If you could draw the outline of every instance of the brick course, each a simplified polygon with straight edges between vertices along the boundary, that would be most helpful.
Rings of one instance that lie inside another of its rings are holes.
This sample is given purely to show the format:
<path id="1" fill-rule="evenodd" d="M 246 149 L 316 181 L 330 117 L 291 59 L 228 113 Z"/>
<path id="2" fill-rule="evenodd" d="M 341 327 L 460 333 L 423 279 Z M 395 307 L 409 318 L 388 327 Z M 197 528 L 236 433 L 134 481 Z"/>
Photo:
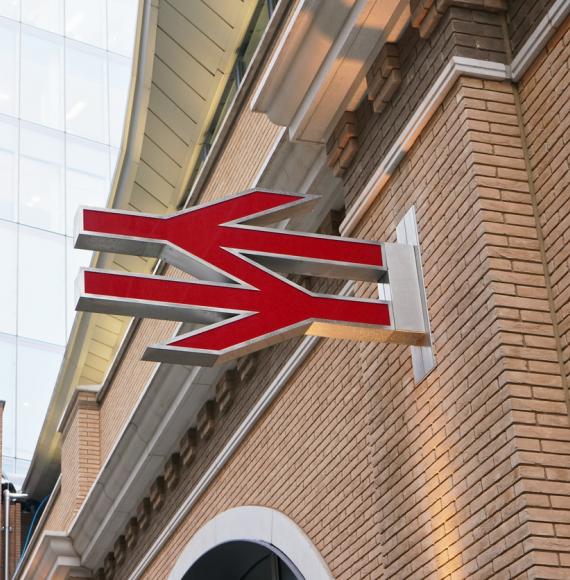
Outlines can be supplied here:
<path id="1" fill-rule="evenodd" d="M 509 0 L 507 4 L 507 16 L 513 54 L 516 54 L 528 39 L 537 25 L 546 15 L 555 0 Z"/>
<path id="2" fill-rule="evenodd" d="M 520 93 L 524 124 L 542 231 L 544 236 L 544 245 L 552 291 L 552 295 L 566 375 L 566 382 L 570 385 L 570 237 L 568 233 L 570 226 L 570 111 L 568 95 L 570 84 L 570 19 L 567 20 L 520 82 Z"/>

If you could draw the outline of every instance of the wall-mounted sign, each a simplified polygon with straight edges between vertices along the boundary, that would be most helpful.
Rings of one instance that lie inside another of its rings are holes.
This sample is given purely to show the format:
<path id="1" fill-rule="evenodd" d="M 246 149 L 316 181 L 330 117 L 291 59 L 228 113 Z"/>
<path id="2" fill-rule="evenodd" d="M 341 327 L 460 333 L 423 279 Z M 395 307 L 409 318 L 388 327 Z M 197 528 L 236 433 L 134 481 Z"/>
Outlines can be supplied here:
<path id="1" fill-rule="evenodd" d="M 86 268 L 80 272 L 77 310 L 181 321 L 200 325 L 166 343 L 148 346 L 144 359 L 165 362 L 209 366 L 229 360 L 298 335 L 308 334 L 328 337 L 421 344 L 425 339 L 425 327 L 414 247 L 349 239 L 264 227 L 276 223 L 310 207 L 316 198 L 302 195 L 253 190 L 167 216 L 158 216 L 104 209 L 79 209 L 75 248 L 160 258 L 190 275 L 189 279 L 124 273 Z M 369 300 L 310 292 L 284 276 L 284 272 L 347 280 L 388 281 L 391 292 L 391 301 Z"/>

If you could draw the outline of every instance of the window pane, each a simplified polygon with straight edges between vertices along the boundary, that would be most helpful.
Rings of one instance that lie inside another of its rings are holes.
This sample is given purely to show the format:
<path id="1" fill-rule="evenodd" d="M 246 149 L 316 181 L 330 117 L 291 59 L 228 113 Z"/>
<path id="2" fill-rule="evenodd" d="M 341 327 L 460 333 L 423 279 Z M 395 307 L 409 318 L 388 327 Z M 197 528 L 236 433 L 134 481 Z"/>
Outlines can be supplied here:
<path id="1" fill-rule="evenodd" d="M 18 177 L 18 121 L 5 117 L 0 117 L 0 219 L 6 219 L 15 221 L 17 218 L 17 199 Z"/>
<path id="2" fill-rule="evenodd" d="M 21 223 L 53 231 L 64 232 L 65 199 L 64 194 L 64 138 L 62 133 L 38 127 L 22 125 L 20 139 L 20 193 L 19 214 Z"/>
<path id="3" fill-rule="evenodd" d="M 75 308 L 76 299 L 75 292 L 75 284 L 81 267 L 89 267 L 93 252 L 82 250 L 74 249 L 72 239 L 67 238 L 66 270 L 67 288 L 67 336 L 68 338 L 72 328 L 76 313 Z"/>
<path id="4" fill-rule="evenodd" d="M 61 347 L 19 338 L 18 343 L 17 365 L 18 379 L 18 397 L 16 414 L 16 449 L 18 458 L 31 459 L 40 432 L 62 359 L 64 349 Z"/>
<path id="5" fill-rule="evenodd" d="M 17 328 L 17 225 L 13 223 L 2 221 L 0 219 L 0 246 L 3 250 L 2 282 L 0 285 L 0 332 L 12 334 L 16 334 Z M 0 365 L 0 378 L 2 374 L 2 368 Z"/>
<path id="6" fill-rule="evenodd" d="M 79 206 L 93 206 L 98 207 L 105 206 L 109 193 L 109 150 L 107 146 L 101 145 L 78 138 L 68 136 L 66 152 L 67 158 L 66 168 L 67 200 L 67 235 L 72 236 L 74 232 L 74 219 Z"/>
<path id="7" fill-rule="evenodd" d="M 20 26 L 16 23 L 4 19 L 0 19 L 0 70 L 3 72 L 0 76 L 0 112 L 16 116 L 18 115 L 18 92 L 19 70 L 20 34 Z"/>
<path id="8" fill-rule="evenodd" d="M 66 0 L 65 5 L 66 35 L 67 36 L 76 40 L 97 46 L 102 48 L 106 48 L 106 9 L 105 0 Z M 123 21 L 123 27 L 127 24 Z"/>
<path id="9" fill-rule="evenodd" d="M 11 336 L 0 334 L 0 367 L 2 370 L 0 384 L 0 400 L 5 401 L 3 421 L 2 451 L 4 457 L 15 457 L 15 441 L 16 427 L 15 423 L 16 411 L 16 338 Z"/>
<path id="10" fill-rule="evenodd" d="M 19 276 L 18 297 L 18 335 L 58 344 L 64 344 L 66 334 L 65 311 L 65 236 L 46 232 L 23 226 L 19 227 L 19 249 L 18 272 Z"/>
<path id="11" fill-rule="evenodd" d="M 62 34 L 63 29 L 63 0 L 21 0 L 22 22 L 56 33 Z"/>
<path id="12" fill-rule="evenodd" d="M 21 96 L 21 118 L 55 128 L 63 128 L 63 38 L 22 26 Z"/>
<path id="13" fill-rule="evenodd" d="M 19 0 L 0 0 L 0 15 L 15 19 L 16 20 L 20 20 L 20 4 Z"/>
<path id="14" fill-rule="evenodd" d="M 108 24 L 109 28 L 108 35 L 108 50 L 130 57 L 132 56 L 136 27 L 136 23 L 138 4 L 138 0 L 107 0 L 108 8 Z"/>
<path id="15" fill-rule="evenodd" d="M 83 47 L 68 41 L 66 47 L 66 124 L 68 132 L 103 143 L 108 143 L 107 65 L 106 53 L 100 50 Z"/>
<path id="16" fill-rule="evenodd" d="M 112 55 L 109 59 L 110 107 L 110 144 L 116 147 L 120 147 L 121 142 L 130 83 L 131 63 L 130 59 Z"/>

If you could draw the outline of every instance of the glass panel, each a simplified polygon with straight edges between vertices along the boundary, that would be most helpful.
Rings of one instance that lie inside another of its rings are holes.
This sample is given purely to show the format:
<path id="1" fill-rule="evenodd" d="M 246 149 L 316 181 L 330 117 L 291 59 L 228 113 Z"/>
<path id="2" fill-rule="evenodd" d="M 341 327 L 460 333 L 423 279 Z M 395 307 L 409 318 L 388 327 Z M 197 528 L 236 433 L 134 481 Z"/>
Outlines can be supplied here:
<path id="1" fill-rule="evenodd" d="M 63 0 L 21 0 L 21 14 L 22 22 L 59 34 L 63 33 Z"/>
<path id="2" fill-rule="evenodd" d="M 270 18 L 269 9 L 267 4 L 265 1 L 260 7 L 258 15 L 250 25 L 248 32 L 249 36 L 247 43 L 243 48 L 241 59 L 244 74 L 247 69 L 266 28 Z"/>
<path id="3" fill-rule="evenodd" d="M 103 143 L 108 143 L 109 136 L 108 131 L 107 63 L 106 53 L 96 49 L 81 46 L 74 42 L 66 41 L 66 126 L 68 132 Z"/>
<path id="4" fill-rule="evenodd" d="M 0 117 L 0 219 L 6 219 L 15 221 L 17 218 L 17 198 L 18 176 L 18 121 L 7 117 Z"/>
<path id="5" fill-rule="evenodd" d="M 66 335 L 65 312 L 65 240 L 64 236 L 27 227 L 19 226 L 19 248 L 18 271 L 19 278 L 18 293 L 18 335 L 58 344 L 64 344 Z"/>
<path id="6" fill-rule="evenodd" d="M 0 19 L 0 70 L 3 72 L 0 76 L 0 112 L 16 116 L 18 115 L 18 92 L 19 70 L 20 34 L 20 26 L 16 23 L 4 19 Z"/>
<path id="7" fill-rule="evenodd" d="M 0 219 L 0 246 L 2 249 L 3 260 L 2 273 L 2 282 L 0 285 L 0 332 L 12 334 L 16 334 L 17 330 L 17 225 L 13 223 L 2 221 Z M 0 378 L 2 375 L 2 368 L 0 365 Z"/>
<path id="8" fill-rule="evenodd" d="M 64 183 L 64 138 L 62 133 L 35 126 L 31 126 L 22 124 L 20 139 L 20 195 L 19 210 L 20 222 L 26 224 L 57 232 L 64 232 L 65 195 Z"/>
<path id="9" fill-rule="evenodd" d="M 54 128 L 63 128 L 63 38 L 22 26 L 21 90 L 21 118 Z"/>
<path id="10" fill-rule="evenodd" d="M 24 460 L 16 457 L 15 463 L 15 467 L 14 474 L 11 479 L 15 486 L 17 490 L 21 489 L 27 473 L 31 464 L 31 460 Z"/>
<path id="11" fill-rule="evenodd" d="M 18 383 L 16 419 L 16 452 L 18 458 L 30 460 L 32 456 L 54 386 L 62 359 L 64 350 L 62 347 L 19 338 L 17 360 Z"/>
<path id="12" fill-rule="evenodd" d="M 116 147 L 120 147 L 121 142 L 130 83 L 131 63 L 130 59 L 125 58 L 114 55 L 109 55 L 109 81 L 110 103 L 110 144 Z"/>
<path id="13" fill-rule="evenodd" d="M 16 20 L 20 19 L 20 0 L 0 0 L 0 15 L 8 17 Z"/>
<path id="14" fill-rule="evenodd" d="M 68 339 L 71 331 L 76 313 L 75 308 L 76 299 L 75 294 L 75 284 L 81 267 L 89 267 L 93 252 L 82 250 L 74 249 L 72 239 L 66 238 L 67 245 L 66 264 L 67 296 L 67 335 Z"/>
<path id="15" fill-rule="evenodd" d="M 2 451 L 4 456 L 11 457 L 15 457 L 15 443 L 16 427 L 15 423 L 16 411 L 16 338 L 11 336 L 0 334 L 0 367 L 2 380 L 0 380 L 0 400 L 5 401 L 3 420 Z"/>
<path id="16" fill-rule="evenodd" d="M 66 36 L 85 43 L 97 46 L 101 48 L 106 48 L 106 38 L 107 34 L 106 25 L 106 0 L 65 0 L 65 18 Z"/>
<path id="17" fill-rule="evenodd" d="M 138 0 L 107 0 L 108 10 L 108 50 L 118 53 L 128 57 L 132 57 L 136 28 L 136 24 L 138 5 Z"/>
<path id="18" fill-rule="evenodd" d="M 67 235 L 72 236 L 74 232 L 74 222 L 78 206 L 86 206 L 105 207 L 109 193 L 109 150 L 107 146 L 101 145 L 75 137 L 67 136 L 67 143 L 66 183 L 67 197 Z"/>

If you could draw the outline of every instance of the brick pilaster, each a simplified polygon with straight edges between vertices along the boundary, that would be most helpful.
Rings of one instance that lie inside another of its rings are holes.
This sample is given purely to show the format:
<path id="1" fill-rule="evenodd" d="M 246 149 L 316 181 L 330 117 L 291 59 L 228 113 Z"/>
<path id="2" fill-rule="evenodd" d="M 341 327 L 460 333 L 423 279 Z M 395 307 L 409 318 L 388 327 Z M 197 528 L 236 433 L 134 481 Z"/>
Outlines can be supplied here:
<path id="1" fill-rule="evenodd" d="M 62 449 L 62 492 L 68 500 L 68 522 L 77 513 L 89 491 L 100 469 L 100 441 L 99 408 L 96 391 L 85 388 L 78 388 L 68 408 L 62 429 L 63 434 Z"/>

